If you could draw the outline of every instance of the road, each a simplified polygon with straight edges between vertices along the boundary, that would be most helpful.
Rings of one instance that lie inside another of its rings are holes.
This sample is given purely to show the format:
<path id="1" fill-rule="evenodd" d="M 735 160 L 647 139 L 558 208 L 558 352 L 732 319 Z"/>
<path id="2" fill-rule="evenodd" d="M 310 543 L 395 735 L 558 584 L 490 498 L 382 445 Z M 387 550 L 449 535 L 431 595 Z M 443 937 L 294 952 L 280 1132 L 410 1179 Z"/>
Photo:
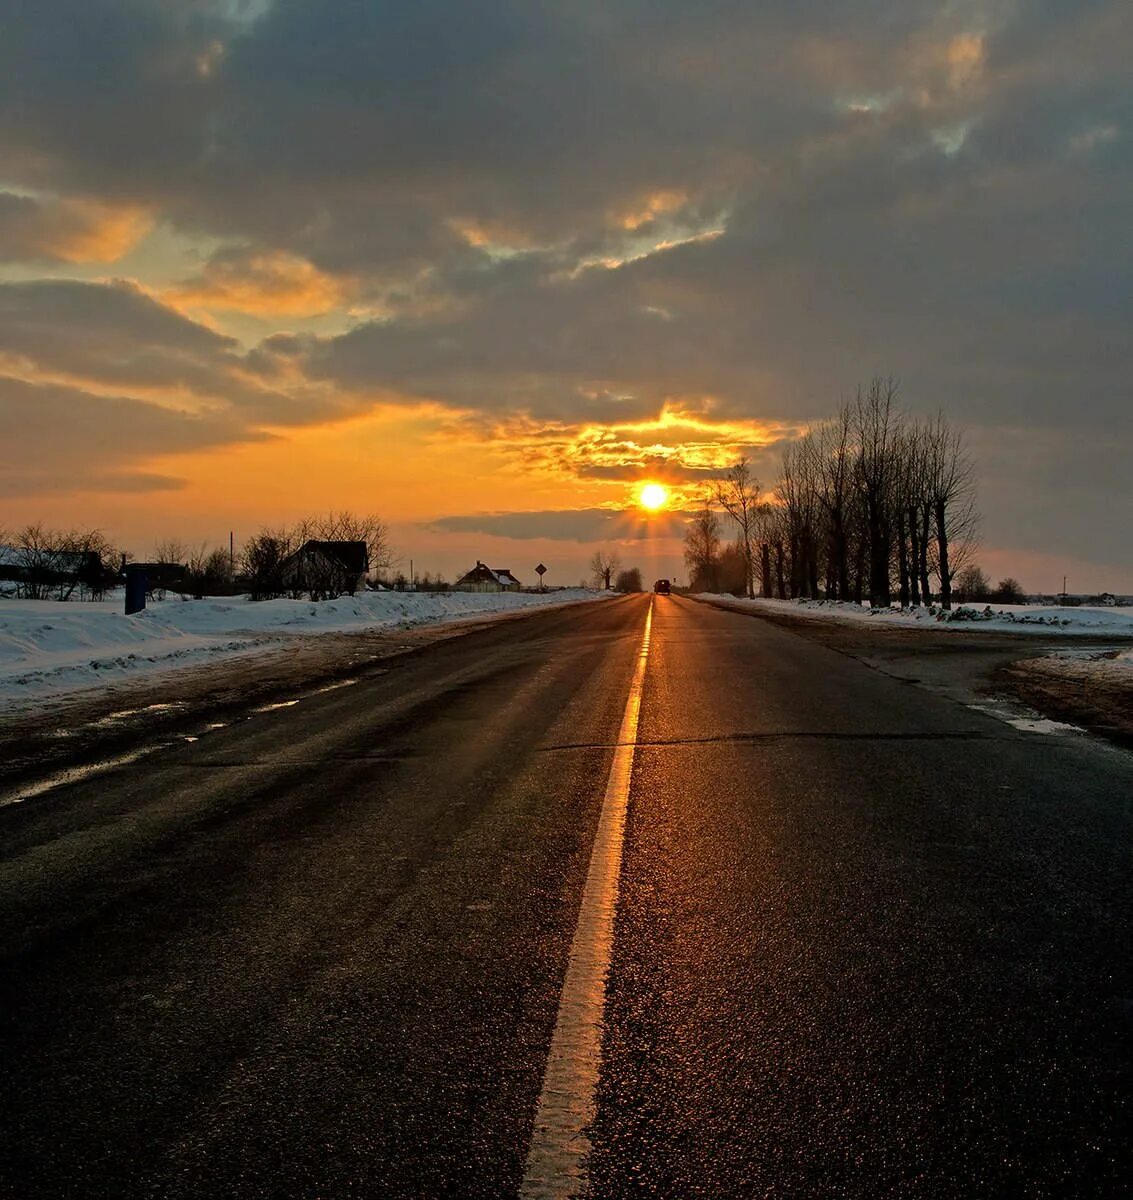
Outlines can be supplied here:
<path id="1" fill-rule="evenodd" d="M 631 761 L 608 967 L 601 1002 L 601 1058 L 582 1180 L 592 1195 L 833 1197 L 1106 1196 L 1128 1194 L 1130 1081 L 1133 754 L 1084 737 L 1029 734 L 765 622 L 674 597 L 633 597 L 509 621 L 369 666 L 347 681 L 126 762 L 43 790 L 10 788 L 0 812 L 0 1018 L 3 1038 L 0 1195 L 14 1197 L 503 1197 L 531 1188 L 529 1154 L 584 898 L 594 889 L 590 855 L 620 760 Z M 628 723 L 627 696 L 640 672 L 640 712 Z"/>

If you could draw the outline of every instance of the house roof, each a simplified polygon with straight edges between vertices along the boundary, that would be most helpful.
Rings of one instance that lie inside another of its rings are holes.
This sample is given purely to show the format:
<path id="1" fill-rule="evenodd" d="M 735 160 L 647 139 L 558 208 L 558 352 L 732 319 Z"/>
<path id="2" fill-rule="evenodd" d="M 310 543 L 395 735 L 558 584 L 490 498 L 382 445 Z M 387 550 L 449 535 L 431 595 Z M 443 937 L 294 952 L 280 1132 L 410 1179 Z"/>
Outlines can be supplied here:
<path id="1" fill-rule="evenodd" d="M 514 586 L 520 586 L 520 582 L 507 568 L 491 568 L 478 560 L 476 566 L 458 579 L 454 587 L 466 583 L 493 582 L 503 587 Z"/>
<path id="2" fill-rule="evenodd" d="M 369 567 L 367 542 L 360 540 L 351 540 L 343 541 L 310 539 L 284 561 L 298 561 L 306 557 L 317 555 L 332 560 L 345 570 L 353 574 L 365 574 Z"/>

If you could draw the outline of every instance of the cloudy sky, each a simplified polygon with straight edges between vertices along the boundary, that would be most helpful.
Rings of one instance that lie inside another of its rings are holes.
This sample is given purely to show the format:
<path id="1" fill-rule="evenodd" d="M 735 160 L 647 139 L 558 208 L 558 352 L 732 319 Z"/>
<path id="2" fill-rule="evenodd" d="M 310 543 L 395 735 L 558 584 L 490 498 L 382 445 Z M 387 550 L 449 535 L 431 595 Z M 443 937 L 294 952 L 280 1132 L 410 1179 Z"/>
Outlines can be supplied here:
<path id="1" fill-rule="evenodd" d="M 945 411 L 966 429 L 979 468 L 984 564 L 993 576 L 1011 571 L 1030 589 L 1133 589 L 1133 11 L 1127 0 L 811 2 L 804 0 L 412 0 L 0 0 L 0 523 L 98 524 L 141 554 L 168 535 L 219 542 L 331 505 L 383 513 L 405 558 L 450 576 L 481 556 L 528 577 L 540 558 L 559 582 L 576 582 L 595 543 L 615 544 L 649 571 L 679 573 L 679 515 L 645 521 L 632 504 L 641 479 L 663 479 L 690 497 L 719 466 L 747 452 L 768 484 L 783 444 L 874 374 L 895 375 L 909 411 Z"/>

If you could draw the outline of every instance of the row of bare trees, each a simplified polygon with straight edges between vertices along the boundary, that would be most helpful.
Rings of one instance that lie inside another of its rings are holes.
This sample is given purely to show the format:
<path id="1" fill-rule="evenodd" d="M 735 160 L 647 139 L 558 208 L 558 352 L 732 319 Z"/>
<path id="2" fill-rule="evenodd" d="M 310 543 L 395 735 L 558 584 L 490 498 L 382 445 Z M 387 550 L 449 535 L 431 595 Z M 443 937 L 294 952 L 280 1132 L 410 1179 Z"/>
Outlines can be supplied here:
<path id="1" fill-rule="evenodd" d="M 20 598 L 38 600 L 69 600 L 77 597 L 99 599 L 116 584 L 121 561 L 119 553 L 99 529 L 50 529 L 39 523 L 32 523 L 10 532 L 0 529 L 0 580 L 6 585 L 3 589 Z"/>
<path id="2" fill-rule="evenodd" d="M 814 426 L 784 450 L 780 478 L 770 496 L 763 495 L 746 459 L 731 468 L 687 527 L 684 555 L 694 590 L 735 590 L 754 597 L 757 579 L 762 596 L 821 598 L 856 601 L 887 608 L 896 598 L 903 607 L 930 603 L 935 591 L 943 607 L 951 608 L 954 574 L 971 552 L 977 527 L 972 466 L 960 434 L 942 415 L 928 421 L 911 418 L 898 407 L 894 381 L 876 379 L 831 419 Z M 717 508 L 724 510 L 736 532 L 735 549 L 722 548 Z"/>

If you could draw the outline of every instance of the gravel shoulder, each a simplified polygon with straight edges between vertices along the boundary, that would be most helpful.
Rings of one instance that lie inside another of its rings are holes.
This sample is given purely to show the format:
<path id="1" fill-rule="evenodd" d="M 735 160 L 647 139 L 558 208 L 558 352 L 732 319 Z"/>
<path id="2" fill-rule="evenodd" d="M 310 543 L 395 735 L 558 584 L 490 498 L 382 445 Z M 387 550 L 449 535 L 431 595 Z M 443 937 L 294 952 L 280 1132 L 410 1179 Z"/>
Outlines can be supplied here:
<path id="1" fill-rule="evenodd" d="M 1115 654 L 1133 644 L 1127 638 L 1076 636 L 1070 648 L 1065 638 L 966 628 L 962 630 L 870 625 L 863 622 L 838 621 L 768 609 L 755 611 L 701 599 L 697 601 L 768 621 L 856 659 L 880 671 L 967 704 L 982 705 L 989 701 L 1006 701 L 1024 715 L 1028 713 L 1070 724 L 1123 746 L 1133 747 L 1133 671 L 1108 664 Z"/>

